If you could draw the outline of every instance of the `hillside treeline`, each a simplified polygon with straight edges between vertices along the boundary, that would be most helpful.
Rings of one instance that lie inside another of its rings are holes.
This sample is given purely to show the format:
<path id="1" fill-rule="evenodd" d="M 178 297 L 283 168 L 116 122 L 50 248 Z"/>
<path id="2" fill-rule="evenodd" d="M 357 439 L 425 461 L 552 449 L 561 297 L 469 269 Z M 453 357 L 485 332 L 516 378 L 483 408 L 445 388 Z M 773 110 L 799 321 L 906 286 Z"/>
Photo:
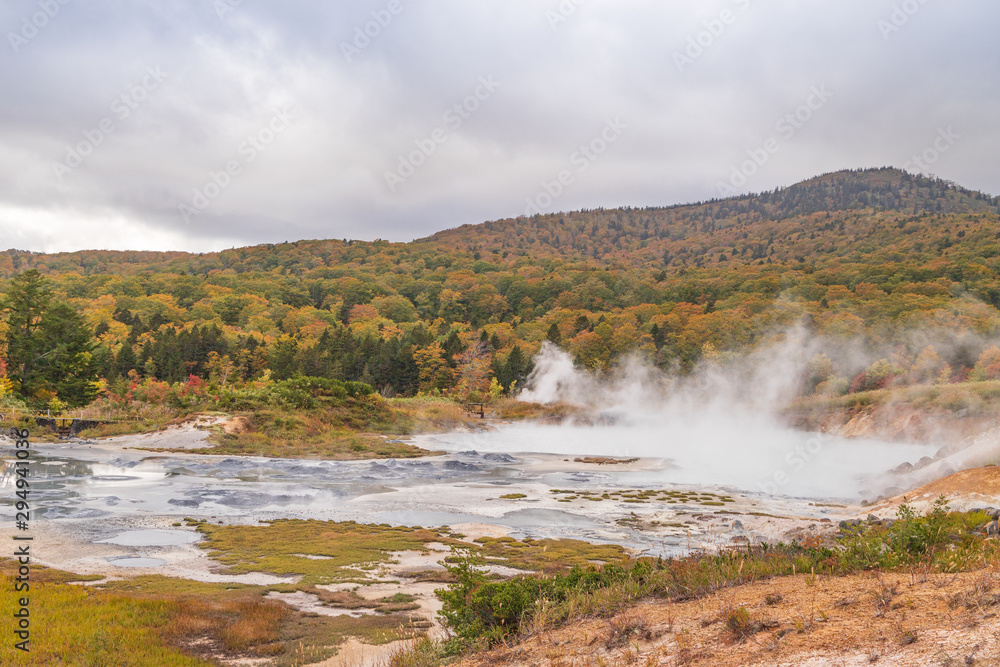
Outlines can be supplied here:
<path id="1" fill-rule="evenodd" d="M 508 391 L 523 381 L 543 340 L 554 341 L 590 368 L 607 368 L 622 356 L 637 351 L 661 367 L 686 372 L 706 356 L 722 359 L 771 340 L 790 327 L 804 327 L 819 339 L 831 341 L 830 354 L 816 354 L 803 390 L 842 392 L 894 382 L 955 382 L 994 373 L 991 346 L 1000 331 L 1000 201 L 949 183 L 889 169 L 832 173 L 773 193 L 666 208 L 594 210 L 520 218 L 462 227 L 409 243 L 327 240 L 256 246 L 202 254 L 87 251 L 49 255 L 10 250 L 0 254 L 0 272 L 9 293 L 12 277 L 36 269 L 48 282 L 54 299 L 75 309 L 93 335 L 91 362 L 105 392 L 152 379 L 176 384 L 193 376 L 220 384 L 303 375 L 368 383 L 384 394 L 459 393 L 464 397 Z M 873 352 L 873 358 L 836 353 L 847 344 Z"/>

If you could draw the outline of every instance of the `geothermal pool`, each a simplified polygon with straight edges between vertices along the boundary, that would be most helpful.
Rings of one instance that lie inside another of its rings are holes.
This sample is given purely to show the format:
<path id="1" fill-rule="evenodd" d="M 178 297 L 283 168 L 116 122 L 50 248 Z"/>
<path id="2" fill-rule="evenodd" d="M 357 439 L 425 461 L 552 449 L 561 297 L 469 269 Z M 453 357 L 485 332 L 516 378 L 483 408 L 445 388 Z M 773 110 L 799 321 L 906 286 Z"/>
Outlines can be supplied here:
<path id="1" fill-rule="evenodd" d="M 660 462 L 659 468 L 644 474 L 619 475 L 618 483 L 626 486 L 650 485 L 654 488 L 672 484 L 718 486 L 753 493 L 815 499 L 837 499 L 858 502 L 865 493 L 878 493 L 873 486 L 879 476 L 904 461 L 915 462 L 925 456 L 933 457 L 939 447 L 923 445 L 891 443 L 868 439 L 849 439 L 777 428 L 747 429 L 703 422 L 666 428 L 659 425 L 512 425 L 492 431 L 439 435 L 421 440 L 422 446 L 437 450 L 453 451 L 474 450 L 479 452 L 521 455 L 527 452 L 555 454 L 573 458 L 585 456 L 639 457 Z"/>
<path id="2" fill-rule="evenodd" d="M 726 431 L 704 426 L 665 429 L 652 424 L 592 426 L 517 424 L 474 433 L 456 433 L 418 437 L 417 444 L 445 454 L 421 459 L 343 462 L 154 453 L 93 441 L 35 445 L 32 476 L 33 520 L 61 525 L 87 543 L 119 547 L 120 567 L 156 567 L 157 555 L 197 540 L 197 534 L 161 530 L 186 517 L 230 523 L 249 523 L 281 517 L 429 526 L 476 524 L 498 526 L 517 537 L 553 538 L 566 537 L 620 543 L 648 553 L 673 554 L 743 534 L 745 521 L 733 521 L 732 514 L 775 514 L 819 521 L 839 518 L 835 502 L 858 503 L 862 492 L 874 494 L 874 478 L 900 463 L 934 455 L 935 447 L 842 439 L 780 429 Z M 607 502 L 559 502 L 552 489 L 608 491 L 626 489 L 682 489 L 736 496 L 737 502 L 721 510 L 692 502 L 632 504 L 612 499 Z M 625 465 L 582 464 L 573 459 L 589 455 L 639 458 Z M 686 528 L 649 530 L 636 524 L 647 520 Z M 13 495 L 4 492 L 2 502 L 9 505 Z"/>

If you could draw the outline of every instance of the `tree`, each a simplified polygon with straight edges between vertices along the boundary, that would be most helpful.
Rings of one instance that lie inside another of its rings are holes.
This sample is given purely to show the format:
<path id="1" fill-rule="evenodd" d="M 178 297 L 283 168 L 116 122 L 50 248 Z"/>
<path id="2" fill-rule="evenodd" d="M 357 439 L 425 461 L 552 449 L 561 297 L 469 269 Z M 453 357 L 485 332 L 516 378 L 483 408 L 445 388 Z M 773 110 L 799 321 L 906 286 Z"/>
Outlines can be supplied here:
<path id="1" fill-rule="evenodd" d="M 523 381 L 533 368 L 533 363 L 531 359 L 526 357 L 518 344 L 515 344 L 507 357 L 506 361 L 501 365 L 497 363 L 494 369 L 500 383 L 510 392 L 512 386 Z"/>
<path id="2" fill-rule="evenodd" d="M 70 406 L 84 405 L 94 398 L 95 390 L 92 383 L 97 379 L 97 365 L 92 354 L 97 344 L 83 317 L 67 304 L 54 300 L 46 280 L 35 270 L 29 270 L 15 277 L 1 307 L 7 315 L 7 359 L 9 376 L 17 383 L 19 392 L 26 398 L 40 398 L 58 396 L 61 401 Z"/>
<path id="3" fill-rule="evenodd" d="M 443 390 L 451 383 L 451 370 L 447 364 L 444 351 L 439 343 L 435 342 L 428 346 L 415 350 L 413 354 L 416 365 L 418 369 L 420 386 L 421 391 Z"/>
<path id="4" fill-rule="evenodd" d="M 479 342 L 469 346 L 459 357 L 458 370 L 458 390 L 459 394 L 469 400 L 477 401 L 482 399 L 482 394 L 488 391 L 489 385 L 489 375 L 490 371 L 489 362 L 490 357 L 486 343 Z"/>
<path id="5" fill-rule="evenodd" d="M 546 335 L 546 339 L 556 345 L 560 345 L 562 338 L 560 329 L 556 323 L 552 323 L 548 330 Z"/>
<path id="6" fill-rule="evenodd" d="M 975 366 L 970 375 L 970 380 L 975 381 L 994 380 L 1000 378 L 1000 349 L 996 346 L 990 346 L 981 353 Z"/>

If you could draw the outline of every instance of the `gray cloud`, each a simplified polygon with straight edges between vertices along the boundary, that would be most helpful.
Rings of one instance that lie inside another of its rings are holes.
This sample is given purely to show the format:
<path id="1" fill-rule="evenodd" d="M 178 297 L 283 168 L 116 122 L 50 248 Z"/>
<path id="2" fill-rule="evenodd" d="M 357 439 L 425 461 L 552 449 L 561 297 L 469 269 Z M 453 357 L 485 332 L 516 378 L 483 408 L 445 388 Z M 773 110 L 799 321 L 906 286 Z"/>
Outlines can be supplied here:
<path id="1" fill-rule="evenodd" d="M 996 194 L 1000 189 L 997 171 L 1000 49 L 992 38 L 1000 7 L 978 1 L 852 0 L 836 3 L 748 0 L 658 3 L 651 0 L 473 3 L 440 0 L 325 4 L 224 0 L 199 2 L 13 0 L 0 7 L 0 176 L 0 246 L 52 251 L 98 247 L 208 250 L 258 242 L 327 237 L 413 239 L 454 225 L 519 215 L 564 171 L 572 180 L 545 210 L 603 206 L 673 204 L 719 196 L 719 185 L 772 138 L 779 146 L 735 190 L 767 190 L 835 169 L 903 164 L 932 145 L 939 130 L 950 127 L 960 138 L 929 167 L 934 174 Z M 804 105 L 818 85 L 832 93 L 789 137 L 777 123 Z M 628 127 L 594 160 L 580 160 L 580 148 L 599 138 L 606 121 L 617 118 Z M 411 174 L 391 189 L 385 177 L 422 146 L 434 149 Z M 447 112 L 475 94 L 482 76 L 501 84 L 472 111 Z M 276 132 L 271 121 L 288 109 L 292 118 Z M 178 206 L 208 204 L 185 219 Z M 68 172 L 61 166 L 91 148 Z M 351 44 L 366 28 L 373 36 Z"/>

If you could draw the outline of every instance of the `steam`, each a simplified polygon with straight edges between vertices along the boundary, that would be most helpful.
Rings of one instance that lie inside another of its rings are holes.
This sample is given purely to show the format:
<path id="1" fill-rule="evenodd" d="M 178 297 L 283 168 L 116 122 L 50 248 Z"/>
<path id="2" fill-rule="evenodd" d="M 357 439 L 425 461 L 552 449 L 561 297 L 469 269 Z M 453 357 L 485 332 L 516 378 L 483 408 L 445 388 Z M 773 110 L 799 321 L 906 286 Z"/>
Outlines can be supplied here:
<path id="1" fill-rule="evenodd" d="M 585 417 L 555 427 L 523 427 L 499 447 L 508 451 L 541 451 L 569 455 L 637 456 L 666 459 L 668 468 L 660 480 L 681 483 L 719 485 L 768 494 L 817 498 L 874 499 L 873 483 L 889 484 L 885 472 L 906 461 L 933 455 L 941 445 L 888 443 L 869 439 L 847 439 L 796 430 L 784 422 L 779 411 L 799 393 L 810 358 L 830 345 L 798 327 L 773 338 L 770 345 L 761 346 L 746 355 L 702 362 L 692 373 L 684 375 L 662 371 L 635 355 L 607 371 L 597 372 L 576 366 L 570 354 L 546 342 L 535 358 L 535 368 L 518 398 L 544 404 L 566 402 L 582 406 Z M 854 363 L 863 363 L 871 355 L 847 346 Z M 476 448 L 493 448 L 489 442 L 479 442 Z"/>
<path id="2" fill-rule="evenodd" d="M 727 359 L 725 365 L 718 361 L 703 361 L 689 376 L 661 371 L 637 355 L 631 355 L 605 373 L 593 372 L 578 366 L 567 352 L 546 341 L 534 359 L 535 367 L 519 396 L 519 400 L 544 404 L 567 402 L 597 410 L 615 412 L 640 421 L 658 420 L 666 413 L 682 414 L 716 409 L 754 414 L 773 413 L 798 393 L 808 361 L 821 347 L 803 329 L 794 329 L 781 336 L 772 347 L 759 349 L 745 356 Z"/>

